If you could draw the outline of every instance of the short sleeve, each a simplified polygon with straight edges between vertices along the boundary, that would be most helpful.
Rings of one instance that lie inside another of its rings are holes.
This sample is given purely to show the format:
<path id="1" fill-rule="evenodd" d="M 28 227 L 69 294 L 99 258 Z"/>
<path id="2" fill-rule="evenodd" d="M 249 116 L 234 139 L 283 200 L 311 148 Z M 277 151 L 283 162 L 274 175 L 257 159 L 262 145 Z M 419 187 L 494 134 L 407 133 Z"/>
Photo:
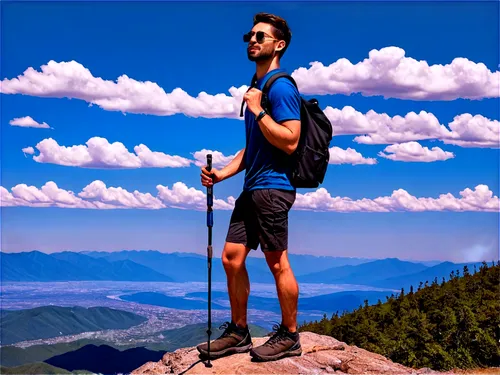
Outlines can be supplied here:
<path id="1" fill-rule="evenodd" d="M 286 78 L 278 78 L 273 84 L 269 92 L 269 100 L 271 104 L 272 116 L 277 123 L 281 123 L 288 120 L 300 120 L 301 108 L 301 99 L 300 94 L 291 81 Z"/>

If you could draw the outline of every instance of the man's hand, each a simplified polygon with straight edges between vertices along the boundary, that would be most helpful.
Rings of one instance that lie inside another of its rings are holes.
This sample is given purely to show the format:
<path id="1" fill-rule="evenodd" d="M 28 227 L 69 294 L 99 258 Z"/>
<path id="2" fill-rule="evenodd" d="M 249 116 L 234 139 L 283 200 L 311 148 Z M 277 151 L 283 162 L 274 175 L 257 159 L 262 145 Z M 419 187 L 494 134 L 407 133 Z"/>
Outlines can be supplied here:
<path id="1" fill-rule="evenodd" d="M 261 105 L 262 93 L 263 92 L 255 88 L 251 88 L 250 90 L 246 92 L 243 98 L 247 104 L 248 108 L 254 115 L 258 115 L 263 109 Z"/>
<path id="2" fill-rule="evenodd" d="M 222 172 L 212 167 L 211 171 L 210 172 L 206 169 L 206 165 L 200 170 L 202 171 L 201 176 L 201 181 L 202 185 L 207 187 L 212 186 L 217 183 L 223 180 L 223 177 Z"/>

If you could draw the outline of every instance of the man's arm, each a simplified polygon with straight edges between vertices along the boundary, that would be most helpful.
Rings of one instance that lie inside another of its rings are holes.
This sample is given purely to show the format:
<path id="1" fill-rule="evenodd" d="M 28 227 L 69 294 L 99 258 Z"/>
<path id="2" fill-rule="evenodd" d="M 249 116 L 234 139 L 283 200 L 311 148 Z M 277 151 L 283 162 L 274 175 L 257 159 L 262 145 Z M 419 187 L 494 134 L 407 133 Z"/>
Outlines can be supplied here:
<path id="1" fill-rule="evenodd" d="M 230 163 L 220 170 L 221 174 L 221 181 L 229 178 L 239 173 L 243 170 L 245 169 L 245 163 L 244 156 L 246 148 L 243 148 L 233 159 Z"/>
<path id="2" fill-rule="evenodd" d="M 279 124 L 272 119 L 270 115 L 265 115 L 258 123 L 262 132 L 265 137 L 271 144 L 289 154 L 293 153 L 297 147 L 300 135 L 300 131 L 301 125 L 300 120 L 291 120 L 285 121 Z"/>
<path id="3" fill-rule="evenodd" d="M 299 141 L 301 126 L 301 99 L 300 94 L 292 82 L 284 78 L 279 78 L 273 85 L 269 93 L 269 99 L 272 115 L 268 114 L 263 117 L 258 123 L 261 130 L 266 139 L 274 146 L 282 150 L 288 154 L 292 154 L 297 147 Z M 262 109 L 260 102 L 262 93 L 256 94 L 256 103 L 252 105 L 254 115 L 258 115 Z"/>

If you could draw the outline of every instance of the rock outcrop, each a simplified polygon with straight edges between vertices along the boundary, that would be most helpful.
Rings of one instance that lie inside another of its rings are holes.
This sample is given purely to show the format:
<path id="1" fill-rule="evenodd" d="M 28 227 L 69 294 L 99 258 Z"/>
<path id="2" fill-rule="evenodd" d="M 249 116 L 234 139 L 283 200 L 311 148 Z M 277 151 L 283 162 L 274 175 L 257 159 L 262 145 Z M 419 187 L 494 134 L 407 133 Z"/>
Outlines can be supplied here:
<path id="1" fill-rule="evenodd" d="M 303 351 L 301 356 L 289 357 L 269 362 L 256 362 L 250 357 L 249 353 L 235 354 L 210 361 L 212 367 L 206 367 L 207 360 L 200 358 L 196 347 L 182 348 L 170 353 L 166 353 L 160 362 L 148 362 L 135 370 L 130 374 L 249 374 L 382 374 L 446 374 L 450 375 L 455 373 L 451 371 L 447 372 L 439 372 L 426 368 L 414 369 L 395 363 L 383 356 L 367 351 L 356 346 L 350 346 L 331 337 L 310 332 L 301 332 L 300 336 Z M 253 343 L 254 347 L 261 345 L 270 337 L 253 337 Z"/>

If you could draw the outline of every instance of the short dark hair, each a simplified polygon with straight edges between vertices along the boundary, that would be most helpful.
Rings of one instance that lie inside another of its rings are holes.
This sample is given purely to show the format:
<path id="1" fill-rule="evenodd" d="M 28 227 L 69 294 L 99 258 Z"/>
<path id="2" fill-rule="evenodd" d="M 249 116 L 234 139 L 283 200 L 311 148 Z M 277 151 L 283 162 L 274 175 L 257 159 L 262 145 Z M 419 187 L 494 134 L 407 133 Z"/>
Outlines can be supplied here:
<path id="1" fill-rule="evenodd" d="M 258 23 L 263 22 L 271 25 L 274 36 L 280 40 L 284 40 L 286 44 L 284 48 L 280 52 L 280 59 L 287 49 L 291 41 L 292 34 L 290 29 L 286 21 L 282 18 L 276 15 L 264 12 L 260 12 L 255 15 L 253 21 L 254 26 Z"/>

